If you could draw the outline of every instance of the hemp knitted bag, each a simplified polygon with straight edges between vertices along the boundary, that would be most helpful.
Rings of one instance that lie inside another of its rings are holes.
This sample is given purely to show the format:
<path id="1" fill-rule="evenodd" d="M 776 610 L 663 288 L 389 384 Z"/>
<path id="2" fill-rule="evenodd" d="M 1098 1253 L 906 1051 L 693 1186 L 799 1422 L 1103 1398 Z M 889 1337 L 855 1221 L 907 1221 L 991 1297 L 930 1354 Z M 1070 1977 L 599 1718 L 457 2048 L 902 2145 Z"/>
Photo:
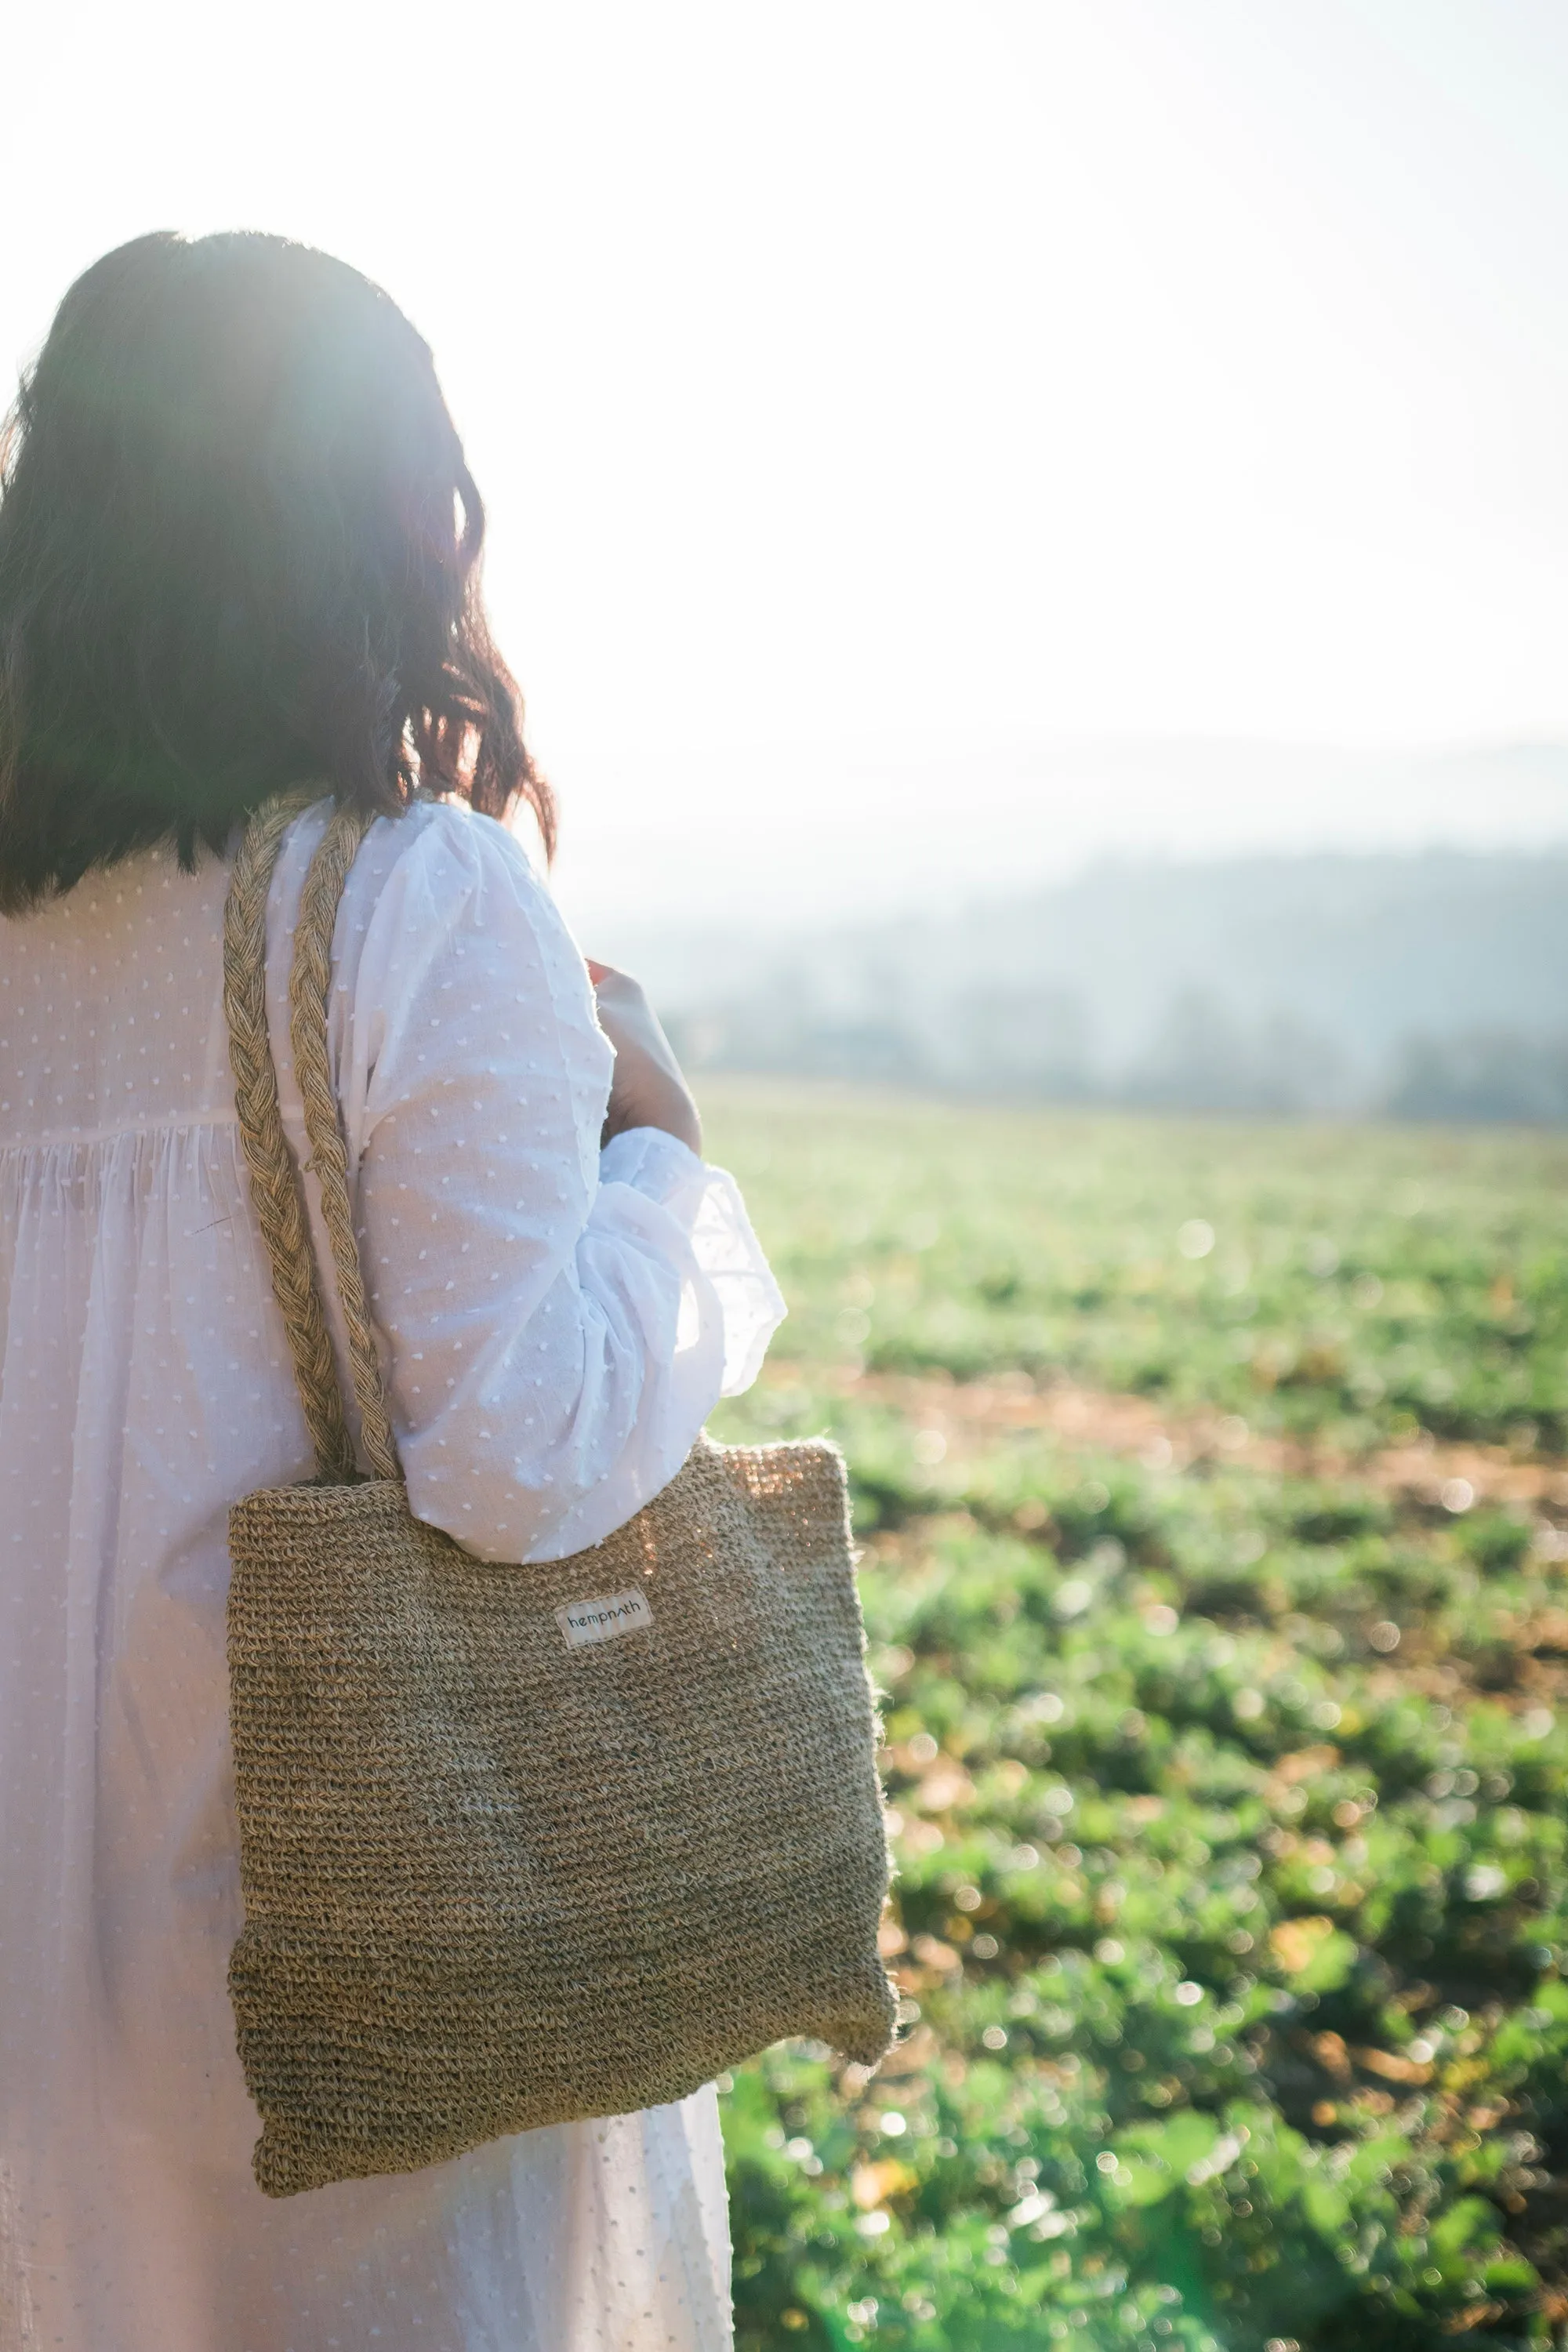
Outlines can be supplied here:
<path id="1" fill-rule="evenodd" d="M 228 1970 L 241 2062 L 263 2125 L 253 2169 L 270 2196 L 439 2162 L 502 2134 L 676 2100 L 781 2037 L 810 2035 L 872 2067 L 889 2046 L 895 2002 L 876 1948 L 888 1864 L 841 1456 L 826 1442 L 724 1449 L 700 1436 L 682 1470 L 626 1527 L 572 1558 L 521 1567 L 483 1562 L 409 1511 L 366 1304 L 327 1048 L 326 998 L 334 911 L 366 821 L 342 811 L 331 820 L 304 884 L 290 986 L 292 1046 L 349 1340 L 370 1478 L 357 1475 L 297 1173 L 284 1137 L 267 1029 L 263 969 L 268 880 L 299 796 L 270 803 L 247 828 L 225 910 L 225 994 L 241 1137 L 321 1474 L 312 1484 L 251 1493 L 231 1513 L 227 1642 L 245 1921 Z"/>

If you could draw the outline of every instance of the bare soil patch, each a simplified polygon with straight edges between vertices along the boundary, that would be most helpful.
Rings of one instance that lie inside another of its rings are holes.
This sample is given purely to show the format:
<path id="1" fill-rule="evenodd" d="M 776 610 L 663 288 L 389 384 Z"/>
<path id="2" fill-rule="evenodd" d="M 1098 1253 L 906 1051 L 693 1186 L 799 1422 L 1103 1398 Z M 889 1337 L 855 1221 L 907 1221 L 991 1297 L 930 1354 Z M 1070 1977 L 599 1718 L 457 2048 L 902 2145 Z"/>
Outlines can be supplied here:
<path id="1" fill-rule="evenodd" d="M 1356 1479 L 1405 1499 L 1432 1507 L 1468 1508 L 1473 1503 L 1513 1504 L 1550 1514 L 1568 1511 L 1568 1461 L 1516 1454 L 1504 1446 L 1437 1443 L 1428 1437 L 1357 1457 L 1293 1437 L 1254 1432 L 1241 1417 L 1206 1408 L 1181 1412 L 1141 1395 L 1101 1391 L 1064 1381 L 1039 1390 L 1024 1376 L 966 1383 L 932 1376 L 864 1373 L 839 1377 L 843 1394 L 885 1403 L 945 1440 L 949 1452 L 981 1451 L 1012 1431 L 1037 1430 L 1069 1445 L 1136 1459 L 1146 1467 L 1184 1469 L 1201 1463 L 1234 1463 L 1273 1475 Z"/>

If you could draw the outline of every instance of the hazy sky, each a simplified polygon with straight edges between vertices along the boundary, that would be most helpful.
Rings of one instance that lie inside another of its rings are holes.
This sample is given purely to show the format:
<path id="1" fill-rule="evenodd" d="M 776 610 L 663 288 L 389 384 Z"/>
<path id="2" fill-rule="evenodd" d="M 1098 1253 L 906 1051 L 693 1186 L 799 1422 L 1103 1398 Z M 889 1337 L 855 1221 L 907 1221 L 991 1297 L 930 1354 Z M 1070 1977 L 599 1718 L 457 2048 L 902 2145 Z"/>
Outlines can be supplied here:
<path id="1" fill-rule="evenodd" d="M 1378 746 L 1568 732 L 1568 6 L 1542 0 L 643 0 L 471 5 L 62 4 L 6 26 L 0 356 L 26 352 L 70 276 L 103 248 L 149 226 L 268 226 L 334 248 L 383 280 L 429 336 L 492 514 L 491 591 L 541 745 L 570 798 L 577 775 L 601 819 L 637 798 L 642 750 L 669 793 L 728 747 L 1037 743 L 1065 735 L 1198 733 Z"/>

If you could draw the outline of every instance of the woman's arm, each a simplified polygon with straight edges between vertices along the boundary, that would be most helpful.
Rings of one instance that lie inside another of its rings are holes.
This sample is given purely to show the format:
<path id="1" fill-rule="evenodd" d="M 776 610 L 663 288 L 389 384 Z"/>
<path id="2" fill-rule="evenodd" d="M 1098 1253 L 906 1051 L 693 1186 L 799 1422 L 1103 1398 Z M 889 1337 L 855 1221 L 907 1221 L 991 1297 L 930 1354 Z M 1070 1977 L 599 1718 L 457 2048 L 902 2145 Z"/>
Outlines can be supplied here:
<path id="1" fill-rule="evenodd" d="M 590 959 L 586 968 L 594 986 L 599 1022 L 615 1052 L 616 1059 L 603 1139 L 605 1144 L 621 1132 L 645 1126 L 671 1134 L 699 1156 L 701 1150 L 701 1125 L 697 1108 L 669 1043 L 640 984 L 626 974 Z"/>
<path id="2" fill-rule="evenodd" d="M 622 1126 L 600 1158 L 613 1065 L 583 961 L 519 845 L 491 822 L 447 808 L 428 813 L 380 882 L 367 859 L 368 909 L 346 893 L 343 985 L 333 1006 L 341 1088 L 375 1321 L 389 1345 L 392 1404 L 414 1510 L 487 1559 L 552 1559 L 596 1541 L 627 1518 L 674 1475 L 717 1397 L 752 1378 L 784 1308 L 731 1178 L 694 1156 L 695 1111 L 670 1055 L 665 1068 L 633 1002 L 607 1008 L 623 1045 Z"/>

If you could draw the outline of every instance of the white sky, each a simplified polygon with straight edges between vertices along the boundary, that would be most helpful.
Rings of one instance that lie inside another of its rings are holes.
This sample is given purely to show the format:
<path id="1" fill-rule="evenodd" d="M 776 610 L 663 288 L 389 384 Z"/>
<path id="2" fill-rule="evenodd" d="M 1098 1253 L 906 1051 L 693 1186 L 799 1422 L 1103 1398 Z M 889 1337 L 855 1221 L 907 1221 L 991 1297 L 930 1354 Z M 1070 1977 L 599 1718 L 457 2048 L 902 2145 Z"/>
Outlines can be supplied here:
<path id="1" fill-rule="evenodd" d="M 795 772 L 861 775 L 845 746 L 1001 757 L 1064 737 L 1201 735 L 1385 747 L 1568 733 L 1568 15 L 1560 0 L 600 0 L 481 5 L 62 5 L 5 27 L 0 360 L 33 346 L 67 281 L 100 250 L 150 226 L 268 226 L 331 247 L 383 280 L 431 340 L 492 516 L 491 599 L 548 764 L 596 843 L 655 798 L 679 829 L 732 805 L 740 835 L 770 820 Z"/>

